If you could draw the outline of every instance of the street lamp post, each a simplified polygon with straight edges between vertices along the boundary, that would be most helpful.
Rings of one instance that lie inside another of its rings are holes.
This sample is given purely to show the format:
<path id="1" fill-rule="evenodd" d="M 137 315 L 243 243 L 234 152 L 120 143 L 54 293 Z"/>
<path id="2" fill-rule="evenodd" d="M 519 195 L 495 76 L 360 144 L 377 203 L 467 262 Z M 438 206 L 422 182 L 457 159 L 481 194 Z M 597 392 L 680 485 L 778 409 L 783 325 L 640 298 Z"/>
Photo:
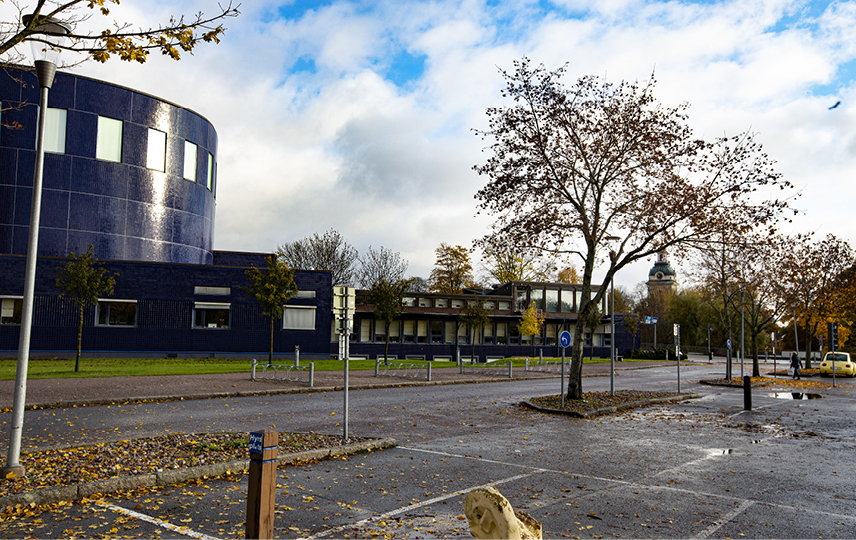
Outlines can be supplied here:
<path id="1" fill-rule="evenodd" d="M 38 36 L 38 40 L 31 40 L 34 57 L 34 63 L 40 89 L 40 98 L 35 161 L 28 243 L 16 372 L 11 422 L 9 436 L 9 447 L 6 466 L 2 470 L 4 476 L 19 478 L 26 474 L 26 469 L 19 462 L 20 456 L 24 411 L 26 399 L 26 388 L 33 310 L 35 275 L 38 245 L 44 157 L 44 139 L 48 101 L 48 92 L 53 82 L 59 57 L 61 42 L 70 31 L 70 27 L 61 21 L 48 17 L 43 17 L 32 35 Z M 32 15 L 26 15 L 21 18 L 26 26 L 32 21 Z"/>

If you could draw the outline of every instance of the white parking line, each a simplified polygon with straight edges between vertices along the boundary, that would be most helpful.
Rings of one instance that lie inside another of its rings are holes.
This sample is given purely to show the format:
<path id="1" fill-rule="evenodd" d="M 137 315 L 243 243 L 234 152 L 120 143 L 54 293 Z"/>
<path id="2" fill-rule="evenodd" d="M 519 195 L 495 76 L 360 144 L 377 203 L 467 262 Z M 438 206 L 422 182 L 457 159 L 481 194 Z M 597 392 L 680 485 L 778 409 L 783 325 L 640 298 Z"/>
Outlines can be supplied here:
<path id="1" fill-rule="evenodd" d="M 220 540 L 218 538 L 194 531 L 184 526 L 178 526 L 162 520 L 131 510 L 102 501 L 97 501 L 97 505 L 115 512 L 126 515 L 157 526 L 163 528 L 170 530 L 189 537 L 201 540 Z"/>
<path id="2" fill-rule="evenodd" d="M 483 488 L 495 486 L 514 481 L 530 477 L 541 472 L 549 472 L 544 470 L 518 475 L 488 483 L 459 490 L 449 494 L 424 501 L 356 522 L 350 525 L 341 526 L 321 532 L 315 535 L 307 537 L 303 540 L 312 540 L 332 535 L 343 531 L 349 529 L 366 525 L 370 523 L 384 520 L 422 507 L 427 506 L 452 498 L 467 494 L 472 491 Z"/>
<path id="3" fill-rule="evenodd" d="M 693 538 L 700 539 L 708 538 L 712 534 L 718 530 L 724 525 L 743 512 L 755 503 L 751 500 L 743 500 L 737 508 L 725 515 Z"/>

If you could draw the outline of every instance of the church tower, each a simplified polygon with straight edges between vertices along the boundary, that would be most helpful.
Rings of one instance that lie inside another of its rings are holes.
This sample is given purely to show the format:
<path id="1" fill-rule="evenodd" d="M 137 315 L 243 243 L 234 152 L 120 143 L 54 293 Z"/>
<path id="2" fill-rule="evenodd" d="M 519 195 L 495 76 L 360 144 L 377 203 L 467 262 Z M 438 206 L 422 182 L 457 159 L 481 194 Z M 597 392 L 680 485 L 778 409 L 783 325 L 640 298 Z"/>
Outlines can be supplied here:
<path id="1" fill-rule="evenodd" d="M 667 256 L 664 250 L 657 254 L 657 261 L 649 272 L 649 277 L 647 283 L 648 292 L 649 296 L 655 294 L 673 294 L 677 289 L 676 272 L 669 263 Z"/>

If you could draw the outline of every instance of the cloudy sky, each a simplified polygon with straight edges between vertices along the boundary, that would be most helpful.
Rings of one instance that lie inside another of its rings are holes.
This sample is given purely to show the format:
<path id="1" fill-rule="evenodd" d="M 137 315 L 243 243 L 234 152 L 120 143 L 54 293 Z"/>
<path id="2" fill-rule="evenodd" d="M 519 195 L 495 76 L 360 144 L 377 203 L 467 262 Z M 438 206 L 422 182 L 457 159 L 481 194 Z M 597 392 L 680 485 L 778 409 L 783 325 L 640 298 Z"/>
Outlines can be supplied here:
<path id="1" fill-rule="evenodd" d="M 471 131 L 486 126 L 485 108 L 501 104 L 499 71 L 524 55 L 553 69 L 568 62 L 568 85 L 581 75 L 594 74 L 612 81 L 645 79 L 656 71 L 658 96 L 665 105 L 690 104 L 690 123 L 698 135 L 708 138 L 752 129 L 777 164 L 777 169 L 803 193 L 794 205 L 802 211 L 792 230 L 836 234 L 856 245 L 853 180 L 856 163 L 856 87 L 856 2 L 815 2 L 778 0 L 688 1 L 591 0 L 291 1 L 244 0 L 239 18 L 226 20 L 228 30 L 219 46 L 203 46 L 177 63 L 155 55 L 143 66 L 113 60 L 105 64 L 87 63 L 74 71 L 151 93 L 197 111 L 215 124 L 220 140 L 215 249 L 271 252 L 279 244 L 334 227 L 362 252 L 371 245 L 399 251 L 410 263 L 410 275 L 427 276 L 434 263 L 434 249 L 442 242 L 468 246 L 485 232 L 490 218 L 476 215 L 474 194 L 485 182 L 471 168 L 485 160 L 484 142 Z M 216 0 L 125 0 L 109 17 L 147 27 L 177 14 L 213 13 Z M 650 261 L 624 271 L 617 284 L 632 287 L 646 279 Z"/>

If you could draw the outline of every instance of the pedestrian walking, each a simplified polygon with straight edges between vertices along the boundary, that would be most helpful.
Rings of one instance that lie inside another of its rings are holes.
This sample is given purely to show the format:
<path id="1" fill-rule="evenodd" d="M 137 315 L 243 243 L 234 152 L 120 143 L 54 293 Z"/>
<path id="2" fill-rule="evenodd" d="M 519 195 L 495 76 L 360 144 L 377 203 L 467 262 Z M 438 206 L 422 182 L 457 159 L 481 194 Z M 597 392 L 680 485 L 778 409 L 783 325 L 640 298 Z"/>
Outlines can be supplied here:
<path id="1" fill-rule="evenodd" d="M 797 380 L 801 379 L 800 374 L 801 362 L 797 353 L 794 351 L 791 356 L 790 367 L 792 371 L 793 369 L 792 378 Z"/>

